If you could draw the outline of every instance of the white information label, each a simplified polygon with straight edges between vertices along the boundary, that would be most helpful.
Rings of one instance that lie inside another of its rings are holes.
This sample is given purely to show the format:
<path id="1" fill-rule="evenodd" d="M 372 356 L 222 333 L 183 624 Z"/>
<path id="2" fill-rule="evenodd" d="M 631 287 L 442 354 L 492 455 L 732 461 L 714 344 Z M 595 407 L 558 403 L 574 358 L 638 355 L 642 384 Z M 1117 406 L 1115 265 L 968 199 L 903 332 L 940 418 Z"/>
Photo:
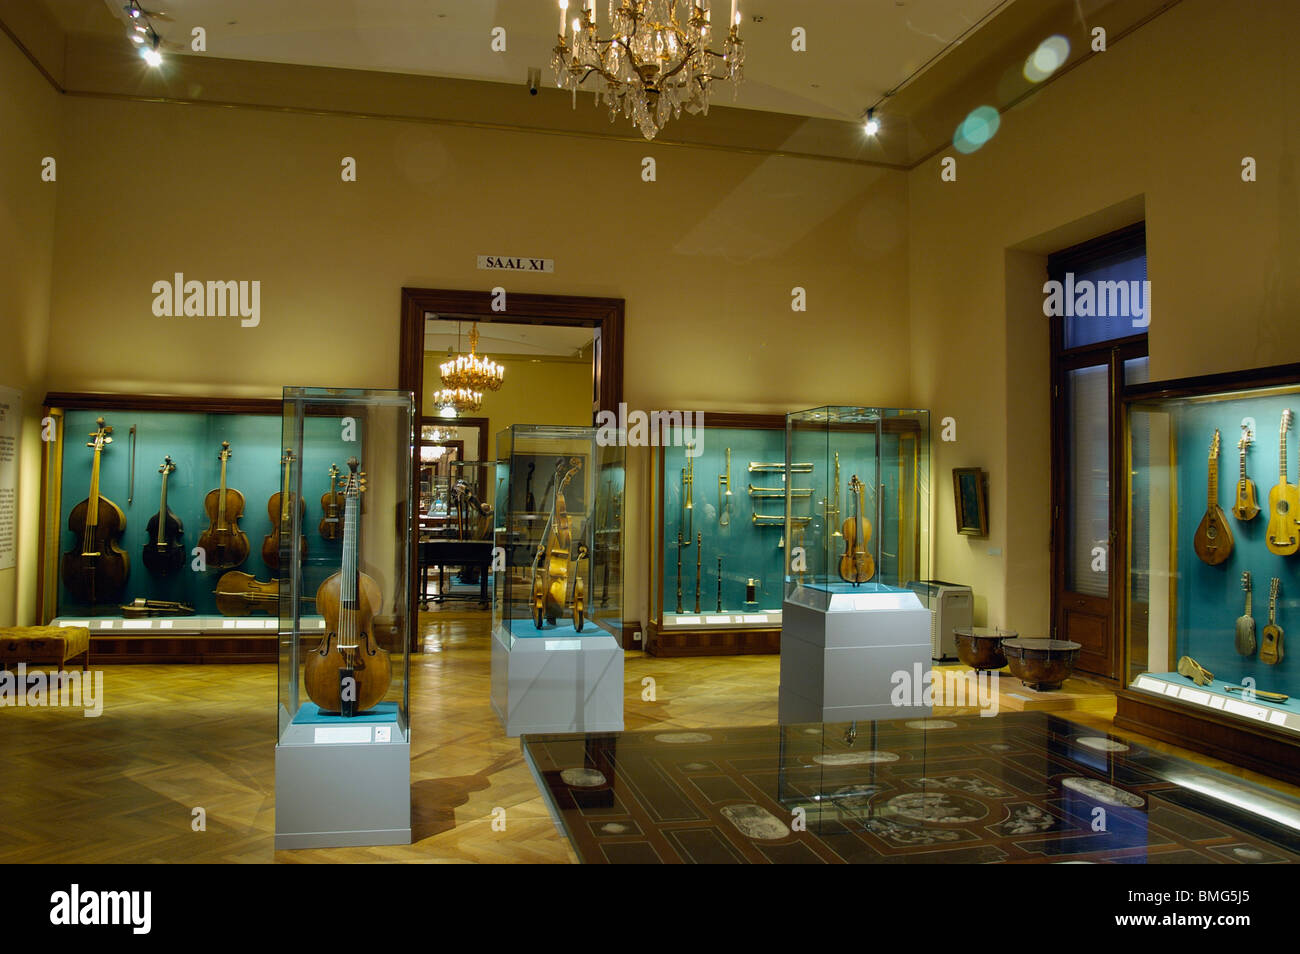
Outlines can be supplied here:
<path id="1" fill-rule="evenodd" d="M 701 622 L 701 617 L 697 616 L 680 616 L 674 618 L 674 624 L 679 626 L 694 625 L 699 625 Z"/>
<path id="2" fill-rule="evenodd" d="M 64 620 L 58 624 L 62 627 L 75 627 L 90 628 L 90 620 Z"/>
<path id="3" fill-rule="evenodd" d="M 544 647 L 545 651 L 577 651 L 582 649 L 582 639 L 546 639 Z"/>
<path id="4" fill-rule="evenodd" d="M 374 741 L 379 743 L 390 742 L 392 727 L 385 725 L 375 727 Z"/>
<path id="5" fill-rule="evenodd" d="M 102 620 L 98 622 L 98 628 L 102 630 L 103 629 L 112 629 L 114 626 L 114 621 L 110 620 Z"/>
<path id="6" fill-rule="evenodd" d="M 1165 686 L 1165 694 L 1178 697 L 1183 687 L 1173 683 L 1167 683 Z"/>
<path id="7" fill-rule="evenodd" d="M 1282 711 L 1274 711 L 1269 718 L 1270 723 L 1281 726 L 1286 726 L 1287 722 L 1287 714 Z"/>
<path id="8" fill-rule="evenodd" d="M 1234 700 L 1227 700 L 1225 703 L 1225 711 L 1248 718 L 1263 721 L 1267 721 L 1269 712 L 1261 707 L 1250 705 Z"/>
<path id="9" fill-rule="evenodd" d="M 236 621 L 227 619 L 222 621 L 222 629 L 234 629 L 236 626 Z"/>
<path id="10" fill-rule="evenodd" d="M 316 727 L 314 733 L 314 740 L 315 744 L 368 743 L 372 741 L 372 727 L 368 725 L 360 726 L 336 726 Z"/>
<path id="11" fill-rule="evenodd" d="M 22 412 L 21 392 L 7 387 L 0 387 L 0 570 L 12 568 L 16 565 L 17 488 Z"/>
<path id="12" fill-rule="evenodd" d="M 1223 709 L 1227 700 L 1225 697 L 1215 695 L 1211 697 L 1210 702 L 1211 707 L 1219 709 Z"/>
<path id="13" fill-rule="evenodd" d="M 767 623 L 770 619 L 764 614 L 747 614 L 742 617 L 742 621 L 746 623 Z"/>
<path id="14" fill-rule="evenodd" d="M 123 629 L 133 629 L 137 630 L 144 629 L 153 629 L 153 620 L 123 620 L 122 625 Z"/>
<path id="15" fill-rule="evenodd" d="M 710 615 L 705 617 L 705 623 L 712 625 L 725 625 L 731 622 L 731 616 L 724 616 Z"/>
<path id="16" fill-rule="evenodd" d="M 1208 706 L 1211 697 L 1209 693 L 1185 687 L 1181 694 L 1181 698 L 1185 701 L 1203 706 Z"/>
<path id="17" fill-rule="evenodd" d="M 259 620 L 238 620 L 236 623 L 236 628 L 241 629 L 265 629 L 266 625 L 265 621 Z"/>
<path id="18" fill-rule="evenodd" d="M 164 629 L 169 629 L 173 628 L 173 621 L 169 619 L 164 619 L 159 622 L 159 628 Z"/>

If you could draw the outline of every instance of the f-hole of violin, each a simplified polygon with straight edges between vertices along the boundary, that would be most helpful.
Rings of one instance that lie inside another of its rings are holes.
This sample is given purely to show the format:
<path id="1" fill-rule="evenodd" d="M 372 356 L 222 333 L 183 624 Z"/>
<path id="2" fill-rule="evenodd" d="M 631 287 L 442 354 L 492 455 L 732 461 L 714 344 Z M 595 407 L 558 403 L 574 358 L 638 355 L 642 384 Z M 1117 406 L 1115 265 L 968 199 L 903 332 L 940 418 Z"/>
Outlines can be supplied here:
<path id="1" fill-rule="evenodd" d="M 355 670 L 351 667 L 338 669 L 339 685 L 340 715 L 345 718 L 355 717 L 357 713 L 357 703 L 358 685 L 355 676 Z"/>

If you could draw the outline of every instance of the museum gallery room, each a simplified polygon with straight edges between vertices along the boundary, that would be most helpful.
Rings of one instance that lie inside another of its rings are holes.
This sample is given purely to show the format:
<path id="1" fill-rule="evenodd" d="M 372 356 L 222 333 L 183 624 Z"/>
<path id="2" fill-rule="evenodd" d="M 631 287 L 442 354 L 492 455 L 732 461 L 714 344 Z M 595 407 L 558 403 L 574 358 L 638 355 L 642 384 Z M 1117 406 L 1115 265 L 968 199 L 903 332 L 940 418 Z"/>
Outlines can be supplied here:
<path id="1" fill-rule="evenodd" d="M 1300 4 L 1278 0 L 439 0 L 6 0 L 0 7 L 0 315 L 0 863 L 202 862 L 1278 864 L 1300 860 L 1300 647 L 1300 482 L 1300 162 L 1294 125 Z"/>

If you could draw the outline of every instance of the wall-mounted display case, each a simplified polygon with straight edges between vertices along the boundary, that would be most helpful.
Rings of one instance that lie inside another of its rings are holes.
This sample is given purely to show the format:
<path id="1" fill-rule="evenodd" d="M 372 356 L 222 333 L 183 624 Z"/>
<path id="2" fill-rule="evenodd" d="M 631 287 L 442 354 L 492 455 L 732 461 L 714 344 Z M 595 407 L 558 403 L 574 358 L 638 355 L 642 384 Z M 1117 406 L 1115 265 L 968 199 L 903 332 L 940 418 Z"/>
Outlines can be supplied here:
<path id="1" fill-rule="evenodd" d="M 699 427 L 679 427 L 680 415 L 660 432 L 658 446 L 651 446 L 651 508 L 650 617 L 647 623 L 646 650 L 655 656 L 778 652 L 780 645 L 783 555 L 785 551 L 784 417 L 706 412 Z"/>
<path id="2" fill-rule="evenodd" d="M 1300 655 L 1287 652 L 1287 632 L 1300 633 L 1300 491 L 1296 482 L 1296 415 L 1300 413 L 1300 365 L 1248 373 L 1138 385 L 1125 394 L 1124 450 L 1128 480 L 1121 499 L 1122 552 L 1126 561 L 1123 596 L 1127 689 L 1120 692 L 1116 723 L 1300 782 Z"/>
<path id="3" fill-rule="evenodd" d="M 288 491 L 295 499 L 314 490 L 315 475 L 337 467 L 343 473 L 336 481 L 339 526 L 329 547 L 302 561 L 300 549 L 309 529 L 319 529 L 317 516 L 292 505 L 285 510 L 279 589 L 278 738 L 276 749 L 276 842 L 278 848 L 410 843 L 409 708 L 408 661 L 410 555 L 412 547 L 414 403 L 409 391 L 285 388 L 280 443 L 300 466 L 287 477 Z"/>

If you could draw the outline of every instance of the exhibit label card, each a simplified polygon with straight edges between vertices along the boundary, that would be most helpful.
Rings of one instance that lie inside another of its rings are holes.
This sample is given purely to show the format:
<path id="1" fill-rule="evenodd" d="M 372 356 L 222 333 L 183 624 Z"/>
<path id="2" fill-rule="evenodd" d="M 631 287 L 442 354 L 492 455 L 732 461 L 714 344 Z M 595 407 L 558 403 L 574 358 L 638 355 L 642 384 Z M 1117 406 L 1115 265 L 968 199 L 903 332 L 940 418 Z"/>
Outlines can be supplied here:
<path id="1" fill-rule="evenodd" d="M 16 564 L 16 538 L 18 459 L 22 418 L 21 392 L 10 388 L 0 386 L 0 570 L 13 568 Z"/>

